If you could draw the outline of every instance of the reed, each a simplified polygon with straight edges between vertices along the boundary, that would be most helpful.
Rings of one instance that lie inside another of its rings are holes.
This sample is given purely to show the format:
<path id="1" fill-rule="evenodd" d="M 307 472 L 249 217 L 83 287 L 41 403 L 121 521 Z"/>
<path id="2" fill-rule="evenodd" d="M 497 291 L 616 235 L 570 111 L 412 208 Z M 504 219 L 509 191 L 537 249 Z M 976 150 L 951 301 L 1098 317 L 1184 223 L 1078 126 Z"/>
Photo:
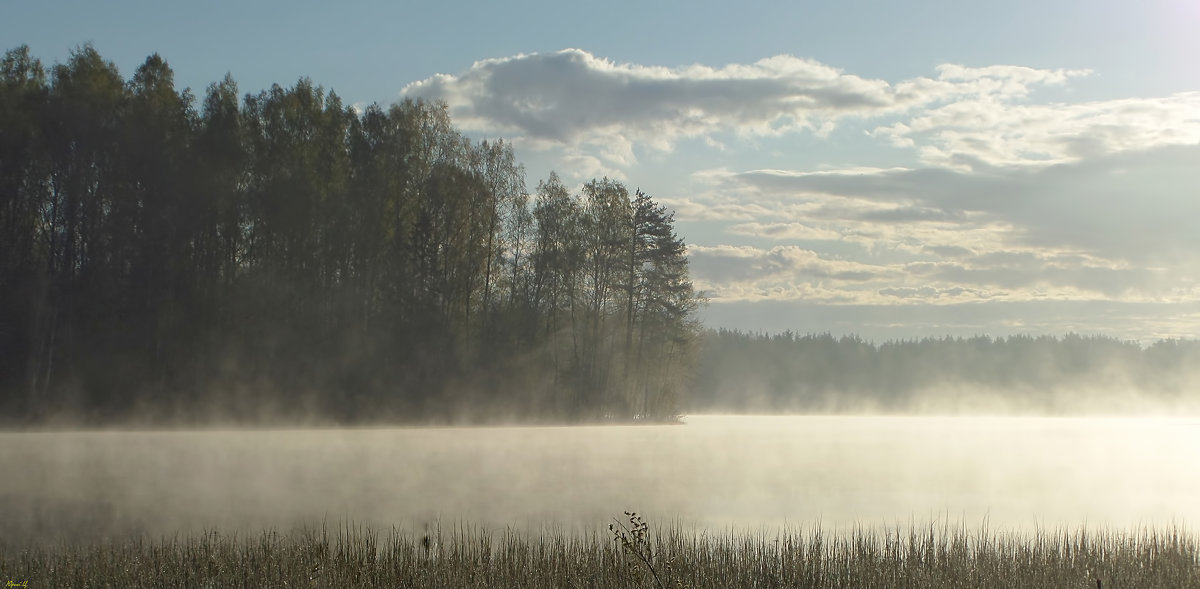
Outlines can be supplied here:
<path id="1" fill-rule="evenodd" d="M 511 530 L 494 532 L 467 525 L 421 531 L 394 529 L 382 534 L 368 527 L 345 525 L 332 532 L 323 527 L 240 536 L 210 531 L 190 537 L 71 545 L 0 547 L 0 580 L 32 587 L 739 587 L 1192 587 L 1200 586 L 1200 547 L 1195 536 L 1177 529 L 1101 530 L 1076 529 L 1021 534 L 931 526 L 879 531 L 863 529 L 830 535 L 819 528 L 768 533 L 710 532 L 673 527 L 652 529 L 636 514 L 628 513 L 629 526 L 618 520 L 608 534 L 522 533 Z"/>

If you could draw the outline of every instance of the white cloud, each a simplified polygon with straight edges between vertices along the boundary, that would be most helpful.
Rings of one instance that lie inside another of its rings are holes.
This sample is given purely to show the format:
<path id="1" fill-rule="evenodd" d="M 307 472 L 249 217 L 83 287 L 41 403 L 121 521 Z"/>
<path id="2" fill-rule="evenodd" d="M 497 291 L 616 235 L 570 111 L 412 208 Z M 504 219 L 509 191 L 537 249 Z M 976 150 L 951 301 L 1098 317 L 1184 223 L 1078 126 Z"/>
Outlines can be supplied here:
<path id="1" fill-rule="evenodd" d="M 660 198 L 659 201 L 675 211 L 675 220 L 688 222 L 705 221 L 748 221 L 773 213 L 766 206 L 755 202 L 742 202 L 691 197 Z"/>
<path id="2" fill-rule="evenodd" d="M 1009 65 L 974 68 L 951 64 L 939 65 L 934 78 L 921 77 L 897 82 L 863 78 L 810 59 L 781 55 L 742 65 L 669 67 L 615 63 L 576 48 L 553 53 L 529 54 L 478 61 L 459 75 L 440 74 L 405 86 L 403 95 L 447 102 L 457 123 L 468 130 L 504 134 L 534 146 L 569 146 L 596 151 L 595 156 L 620 167 L 636 163 L 635 148 L 670 151 L 679 139 L 697 137 L 714 149 L 730 148 L 713 136 L 720 132 L 748 138 L 808 131 L 827 138 L 845 117 L 901 116 L 901 120 L 876 128 L 873 134 L 899 146 L 917 148 L 926 164 L 964 166 L 975 160 L 995 165 L 1063 162 L 1089 154 L 1200 141 L 1200 93 L 1183 93 L 1165 97 L 1073 104 L 1025 105 L 1033 90 L 1090 74 L 1087 70 L 1041 69 Z"/>
<path id="3" fill-rule="evenodd" d="M 973 171 L 926 168 L 887 170 L 864 174 L 858 171 L 805 173 L 759 170 L 724 175 L 726 191 L 767 204 L 787 200 L 824 204 L 803 217 L 759 218 L 755 221 L 811 222 L 810 215 L 844 227 L 844 234 L 908 245 L 918 251 L 926 247 L 959 246 L 979 252 L 1036 248 L 1084 253 L 1103 259 L 1153 266 L 1179 267 L 1182 274 L 1191 275 L 1200 252 L 1200 235 L 1193 221 L 1200 217 L 1200 201 L 1189 188 L 1200 185 L 1200 144 L 1122 152 L 1080 161 L 1041 167 L 986 168 Z"/>
<path id="4" fill-rule="evenodd" d="M 749 139 L 807 131 L 827 139 L 845 118 L 891 117 L 894 122 L 876 127 L 870 134 L 899 147 L 915 149 L 923 164 L 966 169 L 984 166 L 1043 166 L 1127 151 L 1200 142 L 1200 92 L 1073 104 L 1027 104 L 1036 88 L 1064 84 L 1091 71 L 1000 65 L 974 68 L 953 64 L 937 65 L 936 76 L 891 82 L 860 77 L 810 59 L 781 55 L 742 65 L 669 67 L 615 63 L 576 48 L 552 53 L 528 54 L 478 61 L 459 75 L 441 74 L 407 85 L 404 96 L 447 101 L 457 124 L 471 131 L 505 134 L 518 144 L 539 148 L 572 149 L 613 169 L 634 166 L 639 148 L 670 152 L 682 138 L 700 138 L 710 149 L 726 151 L 731 147 L 714 135 L 721 134 Z M 594 161 L 575 157 L 594 168 Z"/>
<path id="5" fill-rule="evenodd" d="M 625 174 L 620 168 L 609 164 L 605 160 L 573 147 L 562 150 L 563 154 L 558 157 L 558 162 L 563 165 L 565 169 L 571 171 L 568 179 L 583 182 L 593 178 L 600 178 L 605 177 L 620 181 L 628 180 Z"/>
<path id="6" fill-rule="evenodd" d="M 1182 279 L 1163 269 L 1122 266 L 1103 259 L 1028 250 L 1002 251 L 956 259 L 932 257 L 925 261 L 876 263 L 834 258 L 799 246 L 783 245 L 768 248 L 725 245 L 717 246 L 692 246 L 690 254 L 694 280 L 716 301 L 743 300 L 802 300 L 832 304 L 954 304 L 970 301 L 1116 301 L 1161 304 L 1183 304 L 1200 301 L 1200 284 L 1194 276 Z"/>
<path id="7" fill-rule="evenodd" d="M 918 147 L 921 161 L 930 165 L 970 169 L 985 166 L 1045 166 L 1120 153 L 1174 145 L 1194 145 L 1200 142 L 1200 92 L 1189 92 L 1154 98 L 1136 98 L 1072 104 L 1020 104 L 1011 102 L 1012 91 L 999 86 L 994 93 L 984 93 L 930 109 L 903 121 L 875 129 L 873 135 L 886 138 L 899 147 Z"/>
<path id="8" fill-rule="evenodd" d="M 834 241 L 842 239 L 843 235 L 837 231 L 799 222 L 779 222 L 771 223 L 747 222 L 731 225 L 726 231 L 731 234 L 762 237 L 777 240 L 822 241 Z"/>
<path id="9" fill-rule="evenodd" d="M 937 202 L 925 202 L 901 192 L 873 192 L 868 189 L 873 185 L 890 186 L 893 177 L 905 177 L 905 169 L 882 170 L 854 169 L 848 171 L 794 172 L 775 170 L 758 170 L 740 174 L 710 171 L 704 174 L 713 181 L 708 193 L 685 200 L 678 219 L 685 221 L 728 221 L 724 235 L 750 237 L 781 242 L 822 241 L 858 246 L 862 252 L 891 252 L 914 256 L 944 248 L 971 248 L 978 251 L 988 251 L 1001 247 L 1014 231 L 1012 225 L 984 213 L 945 206 Z M 844 183 L 862 190 L 843 190 Z"/>
<path id="10" fill-rule="evenodd" d="M 1091 75 L 1091 70 L 1073 70 L 1061 69 L 1051 70 L 1009 65 L 997 65 L 973 68 L 954 64 L 943 64 L 936 67 L 939 82 L 959 82 L 969 84 L 965 88 L 961 87 L 956 88 L 960 94 L 990 95 L 1008 98 L 1020 98 L 1028 95 L 1032 86 L 1045 84 L 1056 85 L 1065 83 L 1069 78 Z"/>
<path id="11" fill-rule="evenodd" d="M 530 139 L 545 145 L 557 144 L 598 150 L 601 158 L 621 166 L 634 162 L 634 146 L 669 152 L 680 138 L 698 137 L 717 150 L 728 146 L 712 136 L 719 132 L 747 138 L 807 131 L 828 138 L 843 117 L 871 117 L 899 113 L 943 101 L 981 95 L 1012 99 L 1026 96 L 1034 85 L 1059 83 L 1082 72 L 1004 66 L 969 68 L 953 65 L 939 66 L 937 79 L 920 78 L 892 84 L 884 80 L 863 78 L 809 59 L 780 54 L 751 64 L 734 64 L 718 67 L 697 64 L 673 68 L 635 64 L 618 64 L 575 48 L 552 53 L 528 54 L 478 61 L 460 75 L 441 74 L 408 85 L 401 92 L 406 96 L 447 102 L 457 124 L 469 130 L 507 134 L 515 140 Z"/>
<path id="12" fill-rule="evenodd" d="M 1102 300 L 1154 303 L 1200 302 L 1200 237 L 1192 222 L 1200 216 L 1200 202 L 1181 187 L 1200 185 L 1200 147 L 1166 147 L 1041 168 L 994 168 L 985 173 L 931 168 L 805 172 L 772 170 L 708 172 L 710 194 L 705 200 L 716 211 L 737 211 L 728 217 L 725 238 L 748 237 L 754 242 L 803 243 L 818 250 L 810 254 L 826 264 L 855 264 L 871 270 L 863 281 L 839 280 L 832 270 L 824 272 L 822 281 L 813 281 L 815 274 L 751 271 L 772 268 L 761 259 L 769 249 L 739 250 L 747 260 L 741 274 L 728 267 L 733 256 L 726 251 L 724 265 L 711 259 L 717 250 L 703 250 L 698 263 L 710 288 L 719 295 L 759 300 L 804 295 L 859 304 L 948 304 L 970 300 Z"/>
<path id="13" fill-rule="evenodd" d="M 904 299 L 917 299 L 924 300 L 944 298 L 958 300 L 965 298 L 985 299 L 995 296 L 992 292 L 958 286 L 945 288 L 939 288 L 926 285 L 919 287 L 889 287 L 878 290 L 879 295 Z"/>
<path id="14" fill-rule="evenodd" d="M 853 261 L 826 258 L 812 250 L 790 245 L 778 246 L 767 249 L 748 246 L 694 246 L 689 247 L 691 269 L 696 285 L 715 299 L 759 300 L 764 299 L 797 300 L 822 300 L 835 303 L 853 303 L 861 292 L 870 292 L 868 285 L 886 277 L 896 278 L 896 270 Z"/>
<path id="15" fill-rule="evenodd" d="M 863 79 L 811 60 L 787 56 L 768 57 L 753 64 L 734 64 L 717 68 L 698 64 L 676 68 L 614 63 L 576 48 L 553 53 L 524 55 L 479 61 L 459 76 L 441 74 L 404 87 L 404 96 L 447 101 L 458 124 L 470 128 L 548 139 L 565 144 L 585 143 L 600 146 L 613 139 L 634 140 L 648 147 L 667 151 L 678 138 L 707 136 L 719 129 L 750 135 L 767 135 L 820 126 L 814 120 L 833 118 L 845 113 L 894 109 L 895 94 L 885 81 Z"/>

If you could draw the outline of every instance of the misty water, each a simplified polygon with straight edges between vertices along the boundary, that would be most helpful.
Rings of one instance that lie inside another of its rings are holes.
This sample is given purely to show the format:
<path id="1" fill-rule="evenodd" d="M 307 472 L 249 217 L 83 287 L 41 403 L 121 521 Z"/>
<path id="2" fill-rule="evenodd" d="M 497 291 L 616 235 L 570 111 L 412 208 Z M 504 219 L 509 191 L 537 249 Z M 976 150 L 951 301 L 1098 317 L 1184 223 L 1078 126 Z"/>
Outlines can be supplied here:
<path id="1" fill-rule="evenodd" d="M 651 521 L 712 530 L 795 528 L 895 527 L 936 521 L 997 530 L 1029 530 L 1084 526 L 1128 529 L 1145 525 L 1191 527 L 1200 520 L 1200 419 L 918 417 L 787 417 L 691 416 L 685 425 L 637 426 L 0 433 L 0 524 L 6 541 L 75 539 L 140 533 L 159 538 L 213 529 L 246 533 L 324 523 L 418 530 L 464 523 L 492 528 L 598 531 L 624 510 L 637 510 Z"/>

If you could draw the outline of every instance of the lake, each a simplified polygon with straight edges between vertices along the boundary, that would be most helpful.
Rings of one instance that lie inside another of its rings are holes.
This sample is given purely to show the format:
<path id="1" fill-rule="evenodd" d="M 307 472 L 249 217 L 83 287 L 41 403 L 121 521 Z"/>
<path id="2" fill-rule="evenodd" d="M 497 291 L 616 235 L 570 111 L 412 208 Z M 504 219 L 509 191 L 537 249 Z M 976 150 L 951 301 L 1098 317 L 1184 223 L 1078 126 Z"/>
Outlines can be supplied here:
<path id="1" fill-rule="evenodd" d="M 651 521 L 714 530 L 910 525 L 934 521 L 1000 530 L 1028 530 L 1078 526 L 1132 528 L 1143 525 L 1194 527 L 1200 518 L 1200 419 L 793 416 L 689 416 L 685 425 L 623 426 L 0 433 L 0 531 L 7 542 L 146 533 L 153 537 L 213 530 L 248 532 L 326 522 L 332 527 L 350 522 L 379 528 L 474 525 L 523 529 L 601 530 L 624 510 L 637 510 Z"/>

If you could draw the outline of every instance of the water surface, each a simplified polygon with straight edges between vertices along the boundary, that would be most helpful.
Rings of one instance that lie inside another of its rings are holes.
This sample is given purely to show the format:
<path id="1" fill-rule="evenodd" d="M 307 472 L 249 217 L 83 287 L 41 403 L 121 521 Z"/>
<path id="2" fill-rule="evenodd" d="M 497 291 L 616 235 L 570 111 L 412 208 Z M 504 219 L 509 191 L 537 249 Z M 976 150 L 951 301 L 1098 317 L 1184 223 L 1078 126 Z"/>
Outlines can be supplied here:
<path id="1" fill-rule="evenodd" d="M 325 522 L 414 529 L 465 522 L 491 527 L 539 528 L 550 524 L 568 530 L 598 530 L 624 510 L 638 510 L 651 520 L 712 529 L 796 527 L 895 526 L 939 520 L 1000 529 L 1162 525 L 1193 526 L 1200 518 L 1200 421 L 1191 419 L 1005 418 L 965 417 L 787 417 L 691 416 L 683 426 L 625 426 L 29 433 L 0 433 L 0 526 L 7 541 L 145 533 L 155 537 L 216 529 L 247 532 Z"/>

